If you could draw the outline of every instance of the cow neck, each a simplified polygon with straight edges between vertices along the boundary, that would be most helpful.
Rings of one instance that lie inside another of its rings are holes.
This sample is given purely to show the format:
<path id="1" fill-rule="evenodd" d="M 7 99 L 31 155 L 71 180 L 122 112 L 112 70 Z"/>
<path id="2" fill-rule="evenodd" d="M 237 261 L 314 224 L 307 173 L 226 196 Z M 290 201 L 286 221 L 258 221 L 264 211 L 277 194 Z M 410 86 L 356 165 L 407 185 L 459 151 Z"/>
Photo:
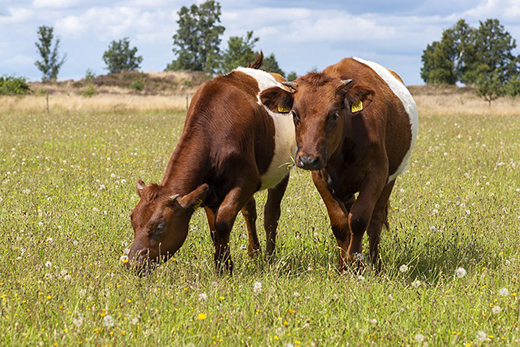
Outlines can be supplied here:
<path id="1" fill-rule="evenodd" d="M 171 189 L 176 193 L 182 196 L 187 194 L 195 189 L 202 184 L 206 173 L 205 169 L 206 157 L 202 142 L 197 142 L 197 136 L 189 135 L 191 136 L 183 136 L 177 145 L 171 157 L 161 184 L 162 185 Z"/>

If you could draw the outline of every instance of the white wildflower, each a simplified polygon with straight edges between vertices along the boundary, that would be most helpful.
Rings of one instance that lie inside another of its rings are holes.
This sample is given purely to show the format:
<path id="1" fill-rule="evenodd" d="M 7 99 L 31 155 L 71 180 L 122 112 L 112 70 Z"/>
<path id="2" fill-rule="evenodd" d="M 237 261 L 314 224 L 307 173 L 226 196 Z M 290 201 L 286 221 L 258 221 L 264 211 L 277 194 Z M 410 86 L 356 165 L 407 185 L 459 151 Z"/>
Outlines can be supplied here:
<path id="1" fill-rule="evenodd" d="M 262 288 L 262 286 L 261 282 L 255 282 L 253 287 L 253 291 L 254 293 L 258 293 L 261 292 Z"/>
<path id="2" fill-rule="evenodd" d="M 421 285 L 421 281 L 417 279 L 416 279 L 411 283 L 412 287 L 417 288 Z"/>
<path id="3" fill-rule="evenodd" d="M 79 327 L 83 324 L 85 319 L 84 318 L 81 314 L 75 314 L 75 316 L 73 320 L 73 324 L 77 327 Z"/>
<path id="4" fill-rule="evenodd" d="M 293 295 L 295 298 L 299 298 L 300 297 L 300 293 L 298 292 L 294 292 Z"/>
<path id="5" fill-rule="evenodd" d="M 48 261 L 45 262 L 45 267 L 51 267 L 52 266 L 52 262 Z"/>

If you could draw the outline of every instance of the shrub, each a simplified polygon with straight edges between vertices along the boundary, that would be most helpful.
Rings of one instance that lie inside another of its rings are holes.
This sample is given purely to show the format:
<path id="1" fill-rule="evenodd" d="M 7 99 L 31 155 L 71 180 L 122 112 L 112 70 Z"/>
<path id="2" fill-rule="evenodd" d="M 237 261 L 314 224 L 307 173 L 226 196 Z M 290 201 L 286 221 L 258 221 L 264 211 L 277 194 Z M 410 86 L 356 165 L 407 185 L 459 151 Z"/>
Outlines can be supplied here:
<path id="1" fill-rule="evenodd" d="M 22 95 L 30 93 L 30 89 L 24 77 L 16 77 L 4 75 L 0 77 L 0 95 Z"/>
<path id="2" fill-rule="evenodd" d="M 139 78 L 139 79 L 134 80 L 130 85 L 130 88 L 135 90 L 138 91 L 142 91 L 144 88 L 144 84 L 143 80 Z"/>
<path id="3" fill-rule="evenodd" d="M 89 97 L 93 96 L 95 93 L 95 89 L 93 84 L 89 84 L 81 94 L 82 96 Z"/>

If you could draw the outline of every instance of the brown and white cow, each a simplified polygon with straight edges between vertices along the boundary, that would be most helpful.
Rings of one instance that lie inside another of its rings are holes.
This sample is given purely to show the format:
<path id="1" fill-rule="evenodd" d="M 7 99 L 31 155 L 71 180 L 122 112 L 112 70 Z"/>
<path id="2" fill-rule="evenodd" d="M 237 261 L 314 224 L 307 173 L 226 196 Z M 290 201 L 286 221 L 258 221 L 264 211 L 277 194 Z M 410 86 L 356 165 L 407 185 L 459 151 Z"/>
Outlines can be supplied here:
<path id="1" fill-rule="evenodd" d="M 265 208 L 266 254 L 270 255 L 274 251 L 277 225 L 280 214 L 280 203 L 288 183 L 289 173 L 287 165 L 296 151 L 294 123 L 288 109 L 269 110 L 260 103 L 259 95 L 263 90 L 274 87 L 285 88 L 280 82 L 282 76 L 267 73 L 258 69 L 262 62 L 262 54 L 250 68 L 239 68 L 225 75 L 219 76 L 201 86 L 195 94 L 189 108 L 182 135 L 172 155 L 160 185 L 153 184 L 146 186 L 141 180 L 136 184 L 140 200 L 130 216 L 135 236 L 129 255 L 129 263 L 141 270 L 149 269 L 151 264 L 171 257 L 182 245 L 187 237 L 190 219 L 197 206 L 204 206 L 215 249 L 214 259 L 217 269 L 225 268 L 232 271 L 229 243 L 231 230 L 238 212 L 242 211 L 246 221 L 249 239 L 248 252 L 251 257 L 260 252 L 260 248 L 255 225 L 257 215 L 253 194 L 259 190 L 268 189 L 268 196 Z"/>
<path id="2" fill-rule="evenodd" d="M 313 180 L 326 205 L 335 237 L 339 247 L 339 263 L 340 269 L 362 257 L 362 236 L 367 229 L 371 260 L 380 269 L 379 245 L 382 226 L 387 223 L 388 201 L 397 176 L 405 171 L 416 138 L 418 123 L 418 114 L 414 100 L 398 75 L 375 63 L 356 58 L 348 58 L 328 67 L 320 73 L 310 73 L 299 78 L 291 84 L 296 92 L 292 93 L 276 87 L 265 90 L 261 95 L 262 103 L 273 109 L 280 107 L 291 108 L 296 128 L 297 153 L 296 164 L 303 169 L 314 170 L 312 174 Z"/>

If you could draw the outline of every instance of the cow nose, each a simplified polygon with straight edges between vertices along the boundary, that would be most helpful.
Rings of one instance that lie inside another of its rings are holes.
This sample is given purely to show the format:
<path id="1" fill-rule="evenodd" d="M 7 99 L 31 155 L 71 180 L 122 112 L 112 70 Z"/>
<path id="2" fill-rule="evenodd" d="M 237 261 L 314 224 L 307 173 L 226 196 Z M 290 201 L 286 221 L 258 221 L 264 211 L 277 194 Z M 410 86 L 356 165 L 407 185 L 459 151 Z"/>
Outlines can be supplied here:
<path id="1" fill-rule="evenodd" d="M 297 163 L 300 168 L 307 170 L 316 170 L 321 169 L 321 160 L 319 156 L 314 157 L 312 156 L 299 156 L 298 162 Z"/>

